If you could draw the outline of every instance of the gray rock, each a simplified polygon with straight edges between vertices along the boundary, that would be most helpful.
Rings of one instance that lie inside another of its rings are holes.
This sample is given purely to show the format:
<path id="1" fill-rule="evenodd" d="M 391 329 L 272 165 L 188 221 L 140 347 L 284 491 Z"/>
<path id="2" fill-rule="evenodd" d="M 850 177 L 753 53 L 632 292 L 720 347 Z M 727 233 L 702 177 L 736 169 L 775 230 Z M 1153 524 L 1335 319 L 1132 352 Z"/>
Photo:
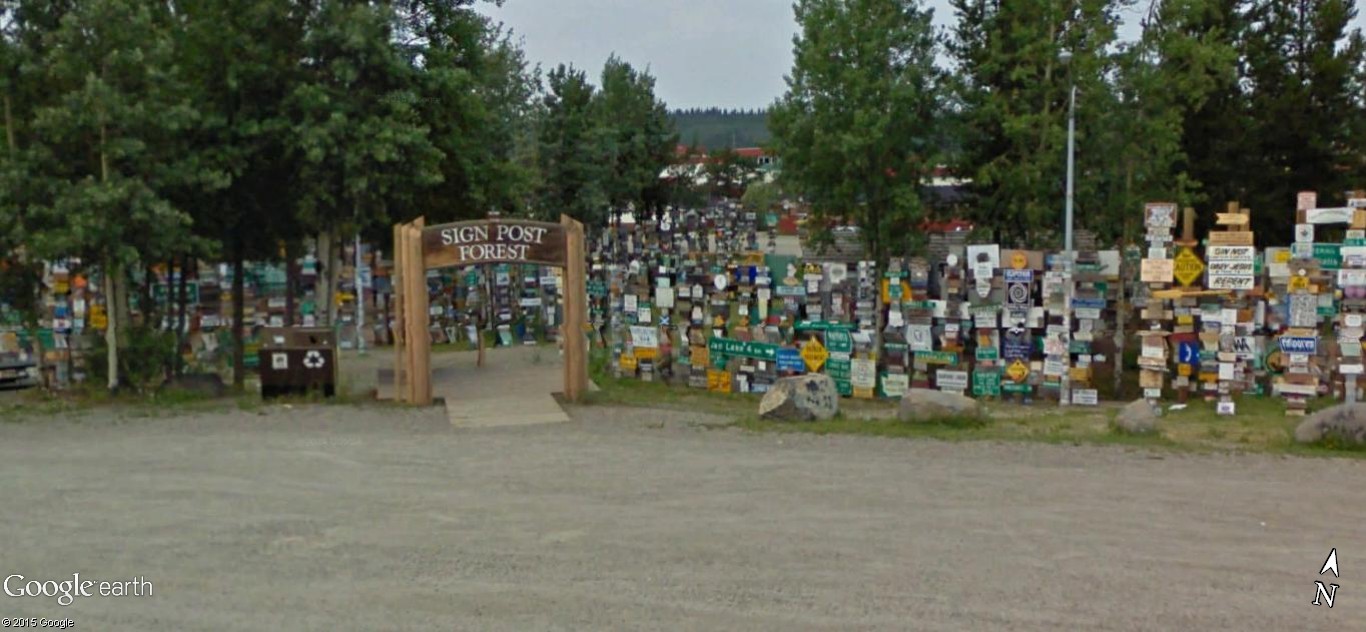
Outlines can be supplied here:
<path id="1" fill-rule="evenodd" d="M 898 410 L 898 419 L 902 421 L 921 422 L 950 418 L 983 418 L 985 414 L 980 403 L 974 399 L 958 394 L 929 389 L 913 389 L 908 390 L 902 397 Z"/>
<path id="2" fill-rule="evenodd" d="M 1296 428 L 1295 438 L 1298 443 L 1317 443 L 1329 439 L 1351 445 L 1366 445 L 1366 404 L 1341 404 L 1317 412 L 1311 415 Z"/>
<path id="3" fill-rule="evenodd" d="M 839 394 L 836 384 L 827 374 L 810 374 L 799 376 L 780 378 L 761 399 L 759 407 L 760 418 L 790 421 L 803 421 L 826 420 L 835 416 L 839 409 Z"/>
<path id="4" fill-rule="evenodd" d="M 1156 432 L 1158 418 L 1161 414 L 1161 409 L 1150 404 L 1145 400 L 1141 399 L 1130 403 L 1123 408 L 1116 417 L 1114 422 L 1117 429 L 1130 434 L 1150 434 Z"/>

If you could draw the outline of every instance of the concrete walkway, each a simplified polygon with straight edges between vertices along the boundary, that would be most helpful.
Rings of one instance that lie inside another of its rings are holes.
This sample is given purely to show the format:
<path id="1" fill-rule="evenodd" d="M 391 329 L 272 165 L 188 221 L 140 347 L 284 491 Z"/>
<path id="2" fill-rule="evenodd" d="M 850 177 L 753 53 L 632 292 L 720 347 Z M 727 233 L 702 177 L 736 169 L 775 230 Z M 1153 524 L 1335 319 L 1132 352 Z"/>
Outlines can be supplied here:
<path id="1" fill-rule="evenodd" d="M 571 420 L 551 394 L 563 391 L 563 360 L 555 346 L 524 346 L 486 350 L 484 367 L 476 366 L 474 353 L 447 354 L 460 361 L 433 374 L 433 396 L 444 399 L 448 418 L 454 427 L 493 427 L 565 422 Z"/>
<path id="2" fill-rule="evenodd" d="M 460 428 L 498 427 L 567 422 L 569 417 L 552 395 L 563 391 L 563 360 L 557 347 L 552 345 L 495 348 L 486 350 L 484 367 L 477 366 L 477 354 L 473 352 L 434 353 L 431 360 L 433 398 L 444 400 L 447 416 L 453 426 Z M 379 368 L 378 399 L 392 399 L 392 373 L 389 369 Z"/>

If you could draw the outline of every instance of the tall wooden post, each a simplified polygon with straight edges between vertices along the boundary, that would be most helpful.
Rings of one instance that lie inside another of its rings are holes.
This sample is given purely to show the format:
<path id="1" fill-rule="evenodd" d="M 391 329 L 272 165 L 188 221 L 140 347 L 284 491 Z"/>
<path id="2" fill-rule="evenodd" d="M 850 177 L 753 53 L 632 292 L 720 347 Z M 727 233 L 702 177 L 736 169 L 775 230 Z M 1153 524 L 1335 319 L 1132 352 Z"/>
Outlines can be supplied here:
<path id="1" fill-rule="evenodd" d="M 392 282 L 393 296 L 390 302 L 392 306 L 392 318 L 391 333 L 395 347 L 393 394 L 395 401 L 407 401 L 406 372 L 407 345 L 406 324 L 408 316 L 405 303 L 407 294 L 404 287 L 407 281 L 406 260 L 408 249 L 406 242 L 406 224 L 395 224 L 393 231 L 394 240 L 393 257 L 393 277 Z"/>
<path id="2" fill-rule="evenodd" d="M 585 237 L 583 225 L 566 215 L 561 215 L 561 224 L 565 226 L 567 244 L 564 289 L 564 302 L 565 310 L 562 333 L 565 352 L 564 368 L 565 396 L 570 402 L 579 402 L 587 391 L 587 359 L 585 334 L 586 314 L 586 288 Z"/>
<path id="3" fill-rule="evenodd" d="M 432 404 L 432 394 L 430 380 L 430 343 L 428 297 L 421 234 L 426 221 L 420 217 L 406 227 L 405 245 L 408 251 L 405 256 L 406 298 L 408 351 L 409 403 L 425 406 Z"/>

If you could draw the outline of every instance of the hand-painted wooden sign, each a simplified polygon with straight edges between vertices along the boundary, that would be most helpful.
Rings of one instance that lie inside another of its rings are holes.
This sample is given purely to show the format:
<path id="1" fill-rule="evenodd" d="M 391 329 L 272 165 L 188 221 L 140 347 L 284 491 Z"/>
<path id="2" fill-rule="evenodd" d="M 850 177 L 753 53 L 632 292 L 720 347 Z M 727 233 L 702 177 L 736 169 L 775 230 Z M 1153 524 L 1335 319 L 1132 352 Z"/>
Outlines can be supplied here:
<path id="1" fill-rule="evenodd" d="M 1146 258 L 1141 261 L 1141 280 L 1146 283 L 1169 283 L 1173 280 L 1174 274 L 1174 261 L 1167 259 L 1156 259 Z"/>
<path id="2" fill-rule="evenodd" d="M 555 266 L 566 266 L 566 246 L 565 227 L 560 224 L 522 220 L 489 219 L 432 226 L 422 229 L 422 245 L 424 265 L 427 269 L 488 263 L 530 263 Z"/>
<path id="3" fill-rule="evenodd" d="M 1254 244 L 1254 233 L 1250 231 L 1217 231 L 1209 233 L 1209 242 L 1210 246 L 1221 245 L 1244 246 L 1250 246 Z"/>

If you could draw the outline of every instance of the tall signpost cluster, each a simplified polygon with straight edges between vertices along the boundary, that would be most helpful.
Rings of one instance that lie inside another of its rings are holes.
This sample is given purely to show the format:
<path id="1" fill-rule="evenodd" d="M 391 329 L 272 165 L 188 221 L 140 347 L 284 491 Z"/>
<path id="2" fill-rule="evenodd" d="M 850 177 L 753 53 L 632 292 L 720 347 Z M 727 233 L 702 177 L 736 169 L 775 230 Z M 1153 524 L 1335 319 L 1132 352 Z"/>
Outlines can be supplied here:
<path id="1" fill-rule="evenodd" d="M 1168 363 L 1168 336 L 1172 333 L 1168 328 L 1173 318 L 1173 310 L 1168 308 L 1172 293 L 1167 291 L 1174 279 L 1175 263 L 1170 254 L 1176 217 L 1176 205 L 1169 203 L 1151 203 L 1145 206 L 1145 224 L 1148 249 L 1140 264 L 1141 293 L 1138 302 L 1142 304 L 1141 318 L 1146 328 L 1140 332 L 1141 344 L 1138 362 L 1144 399 L 1154 405 L 1161 399 Z"/>

